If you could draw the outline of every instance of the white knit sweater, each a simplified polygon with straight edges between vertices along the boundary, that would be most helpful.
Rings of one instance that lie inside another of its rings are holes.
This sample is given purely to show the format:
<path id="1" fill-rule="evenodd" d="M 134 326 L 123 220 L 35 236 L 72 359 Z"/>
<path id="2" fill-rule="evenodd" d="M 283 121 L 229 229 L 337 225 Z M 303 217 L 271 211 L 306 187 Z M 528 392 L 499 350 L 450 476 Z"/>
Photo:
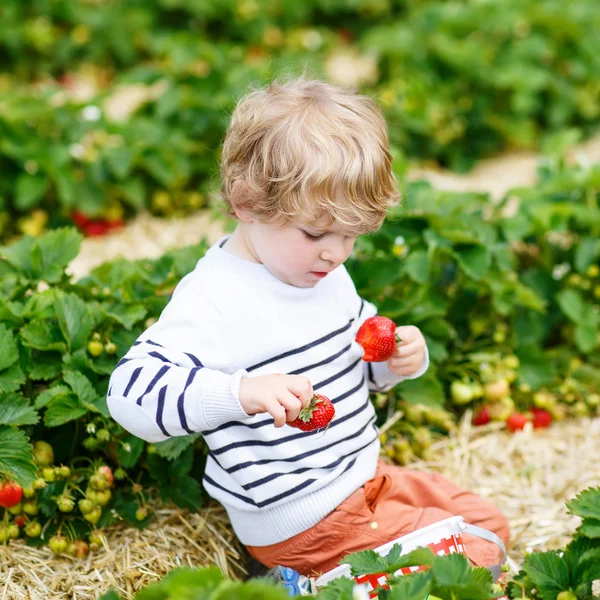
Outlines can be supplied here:
<path id="1" fill-rule="evenodd" d="M 369 400 L 368 391 L 385 391 L 404 379 L 389 372 L 385 363 L 364 363 L 360 346 L 353 340 L 362 321 L 376 313 L 376 307 L 360 298 L 344 266 L 340 266 L 312 288 L 298 288 L 279 281 L 263 265 L 242 259 L 222 249 L 226 237 L 210 248 L 191 273 L 182 279 L 158 321 L 143 333 L 115 368 L 109 383 L 108 404 L 112 417 L 131 433 L 152 443 L 175 436 L 201 432 L 210 450 L 203 481 L 206 491 L 225 506 L 237 536 L 245 545 L 264 546 L 283 541 L 315 525 L 375 474 L 379 451 L 374 409 Z M 315 391 L 330 397 L 337 412 L 326 432 L 304 432 L 287 426 L 275 428 L 270 414 L 246 415 L 238 400 L 240 378 L 273 373 L 302 374 L 309 378 Z M 421 369 L 410 378 L 421 376 L 428 368 L 427 355 Z"/>

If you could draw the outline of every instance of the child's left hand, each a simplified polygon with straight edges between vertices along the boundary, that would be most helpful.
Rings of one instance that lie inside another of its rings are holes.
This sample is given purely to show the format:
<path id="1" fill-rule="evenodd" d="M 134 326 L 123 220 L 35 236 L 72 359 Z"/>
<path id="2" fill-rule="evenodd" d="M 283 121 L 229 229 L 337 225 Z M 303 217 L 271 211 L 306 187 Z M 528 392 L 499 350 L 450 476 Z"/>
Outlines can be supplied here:
<path id="1" fill-rule="evenodd" d="M 402 341 L 398 343 L 392 357 L 388 359 L 387 364 L 390 371 L 395 374 L 401 376 L 408 376 L 412 375 L 418 371 L 422 365 L 425 356 L 426 344 L 424 337 L 418 327 L 414 326 L 401 326 L 396 328 L 396 333 Z"/>

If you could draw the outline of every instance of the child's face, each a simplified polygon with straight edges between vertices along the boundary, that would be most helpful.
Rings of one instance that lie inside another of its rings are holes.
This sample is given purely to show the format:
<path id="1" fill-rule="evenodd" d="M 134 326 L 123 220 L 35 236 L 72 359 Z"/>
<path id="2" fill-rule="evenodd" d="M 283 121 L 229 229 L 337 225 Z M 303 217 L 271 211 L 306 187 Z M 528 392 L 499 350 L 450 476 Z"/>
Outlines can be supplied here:
<path id="1" fill-rule="evenodd" d="M 284 226 L 264 223 L 256 220 L 250 223 L 248 229 L 251 251 L 255 259 L 264 264 L 269 271 L 281 281 L 297 287 L 313 287 L 330 272 L 346 261 L 352 251 L 356 238 L 345 233 L 342 227 L 336 224 L 326 224 L 322 221 L 313 223 L 298 220 Z"/>

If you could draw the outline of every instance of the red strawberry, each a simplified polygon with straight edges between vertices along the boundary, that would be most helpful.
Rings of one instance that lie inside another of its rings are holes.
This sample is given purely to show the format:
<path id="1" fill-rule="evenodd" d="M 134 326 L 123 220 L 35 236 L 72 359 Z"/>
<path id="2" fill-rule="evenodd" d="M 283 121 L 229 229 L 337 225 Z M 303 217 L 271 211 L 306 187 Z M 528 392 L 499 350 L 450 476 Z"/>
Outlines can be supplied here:
<path id="1" fill-rule="evenodd" d="M 332 419 L 335 413 L 335 409 L 331 401 L 326 397 L 316 393 L 312 398 L 309 406 L 301 410 L 299 416 L 294 420 L 287 423 L 289 426 L 298 428 L 304 431 L 313 431 L 327 426 Z"/>
<path id="2" fill-rule="evenodd" d="M 21 486 L 14 482 L 10 481 L 5 481 L 0 484 L 0 506 L 4 508 L 10 508 L 17 505 L 21 501 L 23 493 Z"/>
<path id="3" fill-rule="evenodd" d="M 532 422 L 534 428 L 544 428 L 548 427 L 551 423 L 553 419 L 551 414 L 547 410 L 539 408 L 531 408 L 532 416 Z"/>
<path id="4" fill-rule="evenodd" d="M 506 426 L 509 431 L 513 432 L 524 429 L 526 422 L 527 424 L 527 419 L 526 415 L 522 414 L 523 413 L 513 412 L 508 418 L 506 422 Z"/>
<path id="5" fill-rule="evenodd" d="M 491 418 L 490 412 L 488 407 L 484 405 L 475 413 L 472 419 L 472 424 L 476 426 L 484 425 L 490 422 Z"/>
<path id="6" fill-rule="evenodd" d="M 387 317 L 379 316 L 374 316 L 366 320 L 359 329 L 356 336 L 356 342 L 361 345 L 364 351 L 363 360 L 367 362 L 382 362 L 388 360 L 394 352 L 397 344 L 401 340 L 396 334 L 396 326 L 394 322 Z"/>

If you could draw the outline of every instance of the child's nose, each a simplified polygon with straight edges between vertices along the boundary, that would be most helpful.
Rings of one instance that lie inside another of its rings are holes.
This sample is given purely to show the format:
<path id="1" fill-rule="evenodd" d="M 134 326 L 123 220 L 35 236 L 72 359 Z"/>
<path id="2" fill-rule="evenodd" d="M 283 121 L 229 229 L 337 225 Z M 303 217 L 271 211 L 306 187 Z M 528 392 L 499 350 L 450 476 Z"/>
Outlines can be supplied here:
<path id="1" fill-rule="evenodd" d="M 330 245 L 322 251 L 321 255 L 321 259 L 325 261 L 332 262 L 337 265 L 342 263 L 346 260 L 347 256 L 347 251 L 346 246 L 342 240 L 340 242 Z"/>

